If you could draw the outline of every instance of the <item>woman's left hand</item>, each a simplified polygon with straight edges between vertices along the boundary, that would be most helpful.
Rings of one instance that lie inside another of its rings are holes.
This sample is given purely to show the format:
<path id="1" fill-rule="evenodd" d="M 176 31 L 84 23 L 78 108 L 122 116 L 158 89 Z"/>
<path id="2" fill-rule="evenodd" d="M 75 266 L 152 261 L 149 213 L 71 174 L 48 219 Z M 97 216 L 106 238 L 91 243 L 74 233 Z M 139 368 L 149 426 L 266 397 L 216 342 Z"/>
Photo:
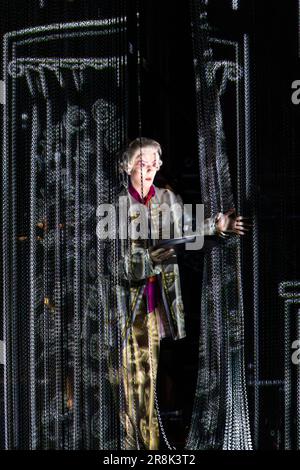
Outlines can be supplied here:
<path id="1" fill-rule="evenodd" d="M 235 216 L 235 209 L 231 208 L 225 213 L 218 213 L 216 219 L 216 228 L 218 233 L 222 236 L 226 236 L 227 233 L 234 233 L 240 235 L 244 235 L 250 229 L 247 227 L 251 227 L 251 224 L 246 223 L 247 218 L 240 216 Z"/>

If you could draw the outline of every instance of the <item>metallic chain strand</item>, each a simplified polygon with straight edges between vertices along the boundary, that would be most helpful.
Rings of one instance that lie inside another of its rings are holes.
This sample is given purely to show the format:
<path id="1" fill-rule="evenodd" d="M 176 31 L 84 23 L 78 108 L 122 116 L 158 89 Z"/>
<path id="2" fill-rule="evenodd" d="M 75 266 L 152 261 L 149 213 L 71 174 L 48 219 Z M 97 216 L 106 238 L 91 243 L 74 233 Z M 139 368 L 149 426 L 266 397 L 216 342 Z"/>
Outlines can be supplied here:
<path id="1" fill-rule="evenodd" d="M 8 195 L 10 194 L 10 154 L 11 150 L 9 146 L 10 131 L 9 110 L 7 104 L 3 108 L 3 163 L 2 167 L 3 209 L 3 232 L 2 237 L 3 249 L 2 253 L 3 259 L 3 326 L 5 349 L 4 374 L 4 439 L 5 449 L 9 450 L 13 447 L 12 438 L 14 431 L 12 416 L 12 408 L 13 404 L 12 395 L 12 382 L 11 344 L 12 338 L 11 331 L 10 292 L 10 242 L 11 238 L 10 211 L 10 207 Z M 8 74 L 7 70 L 8 58 L 8 39 L 4 36 L 3 47 L 3 73 L 5 88 L 5 103 L 8 103 Z"/>
<path id="2" fill-rule="evenodd" d="M 74 250 L 74 315 L 73 326 L 74 342 L 73 346 L 74 364 L 74 393 L 73 416 L 73 426 L 72 449 L 75 450 L 80 448 L 82 439 L 81 428 L 81 412 L 82 400 L 81 391 L 82 371 L 81 324 L 81 245 L 81 214 L 80 193 L 81 189 L 80 180 L 80 137 L 79 132 L 76 136 L 75 165 L 75 213 Z"/>
<path id="3" fill-rule="evenodd" d="M 36 306 L 36 275 L 37 271 L 36 228 L 36 161 L 38 134 L 38 115 L 37 104 L 34 104 L 32 111 L 32 133 L 30 171 L 30 259 L 29 263 L 30 281 L 30 318 L 29 322 L 30 356 L 30 377 L 29 381 L 30 393 L 30 437 L 31 435 L 30 449 L 35 451 L 38 447 L 38 424 L 37 401 L 37 374 L 36 370 L 37 350 L 37 336 L 36 327 L 37 323 Z"/>

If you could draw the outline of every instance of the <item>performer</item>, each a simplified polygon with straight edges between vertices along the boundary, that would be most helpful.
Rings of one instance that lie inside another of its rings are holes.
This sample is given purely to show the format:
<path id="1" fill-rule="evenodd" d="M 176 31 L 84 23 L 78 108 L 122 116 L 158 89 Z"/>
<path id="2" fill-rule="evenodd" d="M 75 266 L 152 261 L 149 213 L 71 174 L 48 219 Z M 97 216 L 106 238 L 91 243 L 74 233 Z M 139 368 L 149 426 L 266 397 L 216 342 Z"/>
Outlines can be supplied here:
<path id="1" fill-rule="evenodd" d="M 154 248 L 149 237 L 144 240 L 130 240 L 127 253 L 123 253 L 123 263 L 124 277 L 128 283 L 128 294 L 130 298 L 130 310 L 124 335 L 123 362 L 123 371 L 126 405 L 125 426 L 126 430 L 126 449 L 142 448 L 152 450 L 159 450 L 159 424 L 155 400 L 156 396 L 156 381 L 161 339 L 167 337 L 177 340 L 185 337 L 184 311 L 181 294 L 179 271 L 176 254 L 173 248 Z M 159 214 L 165 203 L 171 206 L 180 201 L 170 189 L 156 187 L 153 183 L 154 178 L 162 163 L 161 156 L 162 152 L 160 144 L 154 140 L 142 137 L 131 142 L 122 156 L 121 170 L 126 172 L 129 178 L 128 192 L 127 194 L 129 206 L 135 207 L 138 203 L 146 207 L 153 227 L 159 223 Z M 247 229 L 243 217 L 235 215 L 234 208 L 224 214 L 219 213 L 205 220 L 202 229 L 203 235 L 226 235 L 232 233 L 243 235 Z M 132 211 L 130 221 L 134 221 L 139 215 Z"/>

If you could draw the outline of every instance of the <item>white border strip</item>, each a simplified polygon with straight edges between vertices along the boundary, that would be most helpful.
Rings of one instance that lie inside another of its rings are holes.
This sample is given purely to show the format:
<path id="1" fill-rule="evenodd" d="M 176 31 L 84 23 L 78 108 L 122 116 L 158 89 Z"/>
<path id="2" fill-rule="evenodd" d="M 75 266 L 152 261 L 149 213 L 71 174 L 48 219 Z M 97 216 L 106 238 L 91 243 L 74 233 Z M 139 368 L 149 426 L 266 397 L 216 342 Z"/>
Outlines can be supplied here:
<path id="1" fill-rule="evenodd" d="M 0 80 L 0 104 L 5 105 L 5 84 L 4 80 Z"/>
<path id="2" fill-rule="evenodd" d="M 4 365 L 5 363 L 5 345 L 4 341 L 0 340 L 0 364 Z"/>

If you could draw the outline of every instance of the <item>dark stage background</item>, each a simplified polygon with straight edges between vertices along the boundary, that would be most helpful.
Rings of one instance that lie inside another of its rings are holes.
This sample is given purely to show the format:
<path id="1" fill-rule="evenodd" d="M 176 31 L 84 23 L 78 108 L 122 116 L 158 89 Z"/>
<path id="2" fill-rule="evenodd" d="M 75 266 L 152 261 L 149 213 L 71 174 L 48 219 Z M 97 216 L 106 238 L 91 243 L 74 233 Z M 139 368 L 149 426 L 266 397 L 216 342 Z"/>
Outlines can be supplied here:
<path id="1" fill-rule="evenodd" d="M 284 395 L 285 366 L 284 361 L 284 298 L 279 295 L 279 284 L 284 281 L 298 281 L 297 246 L 299 230 L 299 167 L 296 163 L 300 155 L 299 121 L 300 107 L 291 102 L 292 81 L 299 79 L 299 32 L 300 14 L 298 1 L 274 2 L 255 0 L 242 0 L 235 2 L 223 0 L 207 1 L 210 25 L 229 40 L 248 32 L 250 40 L 251 103 L 253 139 L 252 156 L 256 190 L 254 196 L 258 226 L 259 274 L 257 294 L 259 313 L 255 320 L 252 307 L 253 287 L 253 275 L 248 262 L 251 257 L 251 234 L 243 242 L 243 271 L 245 306 L 246 369 L 252 434 L 255 447 L 261 449 L 283 449 L 285 432 Z M 201 202 L 198 168 L 194 78 L 189 2 L 185 0 L 170 1 L 142 0 L 141 5 L 141 38 L 142 63 L 141 86 L 142 108 L 142 135 L 152 137 L 162 144 L 164 165 L 156 184 L 168 184 L 187 202 Z M 201 274 L 204 253 L 189 252 L 179 256 L 185 309 L 187 321 L 187 338 L 177 343 L 163 341 L 160 363 L 159 394 L 163 416 L 170 439 L 176 444 L 182 443 L 190 421 L 197 374 Z M 0 0 L 1 38 L 5 32 L 45 24 L 104 18 L 110 14 L 98 0 L 60 0 L 30 1 Z M 129 70 L 129 139 L 138 136 L 137 80 L 135 65 L 131 63 Z M 236 163 L 233 157 L 236 136 L 231 121 L 232 103 L 228 102 L 224 120 L 225 132 L 234 188 Z M 133 45 L 136 40 L 134 2 L 125 2 L 130 25 L 129 36 Z M 296 448 L 296 412 L 299 408 L 299 397 L 293 388 L 292 448 Z M 291 336 L 292 342 L 298 338 L 296 328 L 293 323 Z M 3 399 L 3 365 L 1 365 L 1 390 Z M 292 371 L 295 377 L 300 366 L 294 365 Z M 297 311 L 293 305 L 291 314 Z M 239 9 L 231 8 L 236 3 Z"/>

